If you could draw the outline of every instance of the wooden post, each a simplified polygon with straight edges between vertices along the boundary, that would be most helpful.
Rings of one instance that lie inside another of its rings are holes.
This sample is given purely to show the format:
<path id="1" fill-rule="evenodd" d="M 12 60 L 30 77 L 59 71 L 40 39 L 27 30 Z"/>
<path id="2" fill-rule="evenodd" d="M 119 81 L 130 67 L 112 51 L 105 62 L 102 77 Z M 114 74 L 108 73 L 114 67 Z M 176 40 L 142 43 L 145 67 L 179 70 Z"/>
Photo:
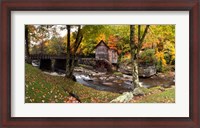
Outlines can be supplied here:
<path id="1" fill-rule="evenodd" d="M 55 70 L 55 59 L 51 59 L 51 72 L 54 72 Z"/>

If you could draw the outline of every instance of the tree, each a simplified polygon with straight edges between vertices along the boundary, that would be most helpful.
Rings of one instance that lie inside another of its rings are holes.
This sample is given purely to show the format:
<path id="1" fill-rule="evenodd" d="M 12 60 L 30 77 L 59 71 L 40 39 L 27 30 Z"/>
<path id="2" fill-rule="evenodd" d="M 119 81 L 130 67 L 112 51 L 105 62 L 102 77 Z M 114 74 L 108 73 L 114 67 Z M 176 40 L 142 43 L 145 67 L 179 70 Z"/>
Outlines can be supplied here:
<path id="1" fill-rule="evenodd" d="M 67 53 L 66 58 L 66 74 L 65 76 L 70 79 L 73 79 L 73 73 L 75 65 L 74 66 L 75 61 L 76 53 L 78 49 L 78 47 L 79 47 L 82 40 L 83 36 L 81 32 L 81 25 L 78 25 L 78 30 L 77 32 L 75 41 L 72 48 L 71 47 L 71 43 L 70 39 L 71 31 L 70 32 L 71 28 L 71 25 L 66 25 L 67 31 L 67 48 L 66 55 Z"/>
<path id="2" fill-rule="evenodd" d="M 79 52 L 80 51 L 83 53 L 81 54 L 87 55 L 91 54 L 94 50 L 95 46 L 99 43 L 99 41 L 103 39 L 105 42 L 106 34 L 104 34 L 105 25 L 85 25 L 83 26 L 82 27 L 82 31 L 83 37 L 81 45 L 79 48 Z"/>
<path id="3" fill-rule="evenodd" d="M 29 26 L 27 24 L 25 27 L 25 47 L 26 51 L 25 49 L 25 54 L 28 58 L 30 54 L 29 49 L 30 40 L 29 35 Z"/>
<path id="4" fill-rule="evenodd" d="M 38 53 L 42 54 L 47 53 L 48 53 L 48 49 L 47 46 L 50 41 L 50 39 L 52 36 L 53 35 L 55 36 L 59 34 L 56 31 L 56 25 L 27 25 L 29 32 L 29 42 L 30 40 L 29 45 L 31 46 L 30 48 L 34 50 L 35 47 L 33 46 L 37 45 L 38 51 Z"/>
<path id="5" fill-rule="evenodd" d="M 67 45 L 66 58 L 66 77 L 68 78 L 72 78 L 70 71 L 71 66 L 70 61 L 71 54 L 70 49 L 70 33 L 71 35 L 70 31 L 71 27 L 70 25 L 66 25 L 67 31 Z"/>
<path id="6" fill-rule="evenodd" d="M 132 87 L 133 90 L 136 88 L 140 87 L 139 81 L 138 68 L 138 61 L 139 53 L 142 47 L 142 45 L 144 41 L 146 35 L 150 25 L 146 25 L 145 29 L 142 36 L 141 35 L 141 25 L 138 25 L 138 38 L 137 36 L 138 41 L 136 43 L 135 38 L 135 25 L 130 25 L 130 44 L 131 52 L 130 50 L 131 54 L 131 59 L 132 69 L 133 67 L 132 72 L 132 78 L 133 82 Z"/>
<path id="7" fill-rule="evenodd" d="M 163 72 L 170 69 L 171 68 L 167 68 L 167 64 L 172 64 L 172 66 L 175 62 L 175 25 L 151 25 L 151 27 L 148 35 L 147 36 L 148 42 L 150 42 L 154 43 L 155 54 L 156 60 L 156 67 L 157 71 L 162 72 Z"/>
<path id="8" fill-rule="evenodd" d="M 27 63 L 31 63 L 31 59 L 29 58 L 30 54 L 30 47 L 31 41 L 31 37 L 35 35 L 33 34 L 36 29 L 34 25 L 25 25 L 25 49 L 26 61 Z"/>

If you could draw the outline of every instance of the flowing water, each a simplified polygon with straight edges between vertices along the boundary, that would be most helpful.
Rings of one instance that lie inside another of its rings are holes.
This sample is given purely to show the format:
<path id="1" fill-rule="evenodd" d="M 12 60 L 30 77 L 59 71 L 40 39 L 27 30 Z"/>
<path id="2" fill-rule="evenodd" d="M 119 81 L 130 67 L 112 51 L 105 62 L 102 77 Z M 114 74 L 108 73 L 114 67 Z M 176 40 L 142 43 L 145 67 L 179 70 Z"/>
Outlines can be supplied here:
<path id="1" fill-rule="evenodd" d="M 129 91 L 131 91 L 132 80 L 132 76 L 130 75 L 124 75 L 126 74 L 119 75 L 104 73 L 97 72 L 86 70 L 84 68 L 84 72 L 82 71 L 75 71 L 74 74 L 75 77 L 77 82 L 86 86 L 93 88 L 97 90 L 114 92 L 117 93 L 121 93 Z M 175 83 L 173 79 L 173 77 L 164 77 L 166 76 L 161 77 L 156 75 L 153 76 L 148 78 L 140 78 L 140 84 L 144 87 L 149 88 L 157 86 L 170 87 L 171 85 L 175 85 Z M 44 72 L 44 73 L 55 76 L 65 76 L 64 74 L 53 72 Z"/>
<path id="2" fill-rule="evenodd" d="M 115 76 L 112 74 L 104 74 L 100 76 L 91 76 L 84 74 L 81 72 L 75 72 L 74 74 L 76 78 L 77 82 L 78 82 L 84 85 L 98 90 L 114 92 L 121 93 L 129 91 L 131 91 L 132 80 L 132 76 L 128 75 L 119 76 Z M 173 82 L 173 78 L 161 78 L 157 76 L 153 76 L 149 78 L 140 78 L 140 84 L 144 87 L 149 88 L 157 86 L 170 87 L 170 86 L 176 84 Z"/>

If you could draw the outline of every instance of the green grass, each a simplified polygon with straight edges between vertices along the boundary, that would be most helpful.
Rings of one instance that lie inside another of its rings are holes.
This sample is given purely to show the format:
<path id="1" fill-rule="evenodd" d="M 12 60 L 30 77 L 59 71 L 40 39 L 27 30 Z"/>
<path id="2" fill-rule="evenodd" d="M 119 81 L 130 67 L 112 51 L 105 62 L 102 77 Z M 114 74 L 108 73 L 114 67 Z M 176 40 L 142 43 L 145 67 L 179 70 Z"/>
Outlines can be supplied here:
<path id="1" fill-rule="evenodd" d="M 38 69 L 26 63 L 25 68 L 25 102 L 28 103 L 51 103 L 51 102 L 55 103 L 60 103 L 67 102 L 68 98 L 70 97 L 69 92 L 74 94 L 79 97 L 80 101 L 84 103 L 96 103 L 94 102 L 102 103 L 109 102 L 119 96 L 120 94 L 103 91 L 100 91 L 87 87 L 75 82 L 65 78 L 66 77 L 52 76 L 43 73 Z"/>
<path id="2" fill-rule="evenodd" d="M 26 103 L 30 103 L 32 102 L 37 103 L 48 102 L 48 103 L 52 102 L 56 102 L 60 103 L 65 101 L 69 95 L 69 94 L 64 91 L 60 85 L 59 87 L 58 81 L 55 79 L 59 77 L 57 77 L 53 78 L 53 76 L 49 76 L 41 72 L 39 69 L 35 68 L 28 64 L 26 64 L 25 67 L 25 101 Z"/>
<path id="3" fill-rule="evenodd" d="M 160 87 L 155 87 L 150 89 L 146 92 L 147 96 L 145 96 L 137 101 L 137 103 L 175 103 L 175 88 L 170 88 L 163 90 L 165 91 L 160 91 Z"/>

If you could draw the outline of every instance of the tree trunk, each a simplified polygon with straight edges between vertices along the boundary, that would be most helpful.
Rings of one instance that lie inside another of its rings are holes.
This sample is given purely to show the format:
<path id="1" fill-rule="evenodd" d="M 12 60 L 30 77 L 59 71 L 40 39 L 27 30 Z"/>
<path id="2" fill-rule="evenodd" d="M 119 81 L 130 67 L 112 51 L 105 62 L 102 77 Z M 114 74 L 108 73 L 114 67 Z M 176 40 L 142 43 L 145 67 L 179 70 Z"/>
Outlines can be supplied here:
<path id="1" fill-rule="evenodd" d="M 80 24 L 78 27 L 78 31 L 75 42 L 74 41 L 73 54 L 72 51 L 70 48 L 70 25 L 67 25 L 67 29 L 69 34 L 67 36 L 68 39 L 67 44 L 67 54 L 66 69 L 66 77 L 72 79 L 74 79 L 73 73 L 75 66 L 75 62 L 76 52 L 78 48 L 79 47 L 83 37 L 80 31 L 81 31 L 80 27 L 81 28 Z"/>
<path id="2" fill-rule="evenodd" d="M 130 43 L 131 53 L 131 57 L 132 69 L 133 67 L 132 72 L 132 77 L 133 83 L 131 89 L 132 87 L 132 91 L 133 90 L 138 87 L 140 86 L 139 83 L 138 68 L 137 53 L 138 53 L 136 43 L 135 45 L 134 35 L 135 31 L 135 27 L 134 25 L 130 25 Z"/>
<path id="3" fill-rule="evenodd" d="M 25 45 L 26 49 L 25 54 L 27 57 L 28 58 L 30 54 L 29 51 L 29 32 L 27 24 L 25 27 L 25 42 L 26 44 Z"/>
<path id="4" fill-rule="evenodd" d="M 66 58 L 66 75 L 64 75 L 68 78 L 72 78 L 72 76 L 70 72 L 71 65 L 70 60 L 71 56 L 70 47 L 70 27 L 72 26 L 68 25 L 66 26 L 67 28 L 67 50 L 66 55 L 67 53 Z"/>
<path id="5" fill-rule="evenodd" d="M 31 64 L 32 61 L 29 56 L 30 56 L 29 49 L 30 38 L 29 37 L 29 29 L 27 24 L 25 27 L 25 62 L 29 64 Z"/>
<path id="6" fill-rule="evenodd" d="M 44 52 L 44 42 L 42 38 L 42 43 L 40 45 L 40 54 L 42 54 L 43 56 Z"/>
<path id="7" fill-rule="evenodd" d="M 69 74 L 70 78 L 73 78 L 73 73 L 75 66 L 75 56 L 74 53 L 71 57 L 71 65 Z"/>
<path id="8" fill-rule="evenodd" d="M 132 64 L 133 70 L 132 71 L 133 79 L 132 77 L 133 83 L 133 88 L 131 89 L 134 89 L 140 87 L 139 80 L 139 74 L 138 67 L 138 63 L 137 59 L 133 61 Z"/>

